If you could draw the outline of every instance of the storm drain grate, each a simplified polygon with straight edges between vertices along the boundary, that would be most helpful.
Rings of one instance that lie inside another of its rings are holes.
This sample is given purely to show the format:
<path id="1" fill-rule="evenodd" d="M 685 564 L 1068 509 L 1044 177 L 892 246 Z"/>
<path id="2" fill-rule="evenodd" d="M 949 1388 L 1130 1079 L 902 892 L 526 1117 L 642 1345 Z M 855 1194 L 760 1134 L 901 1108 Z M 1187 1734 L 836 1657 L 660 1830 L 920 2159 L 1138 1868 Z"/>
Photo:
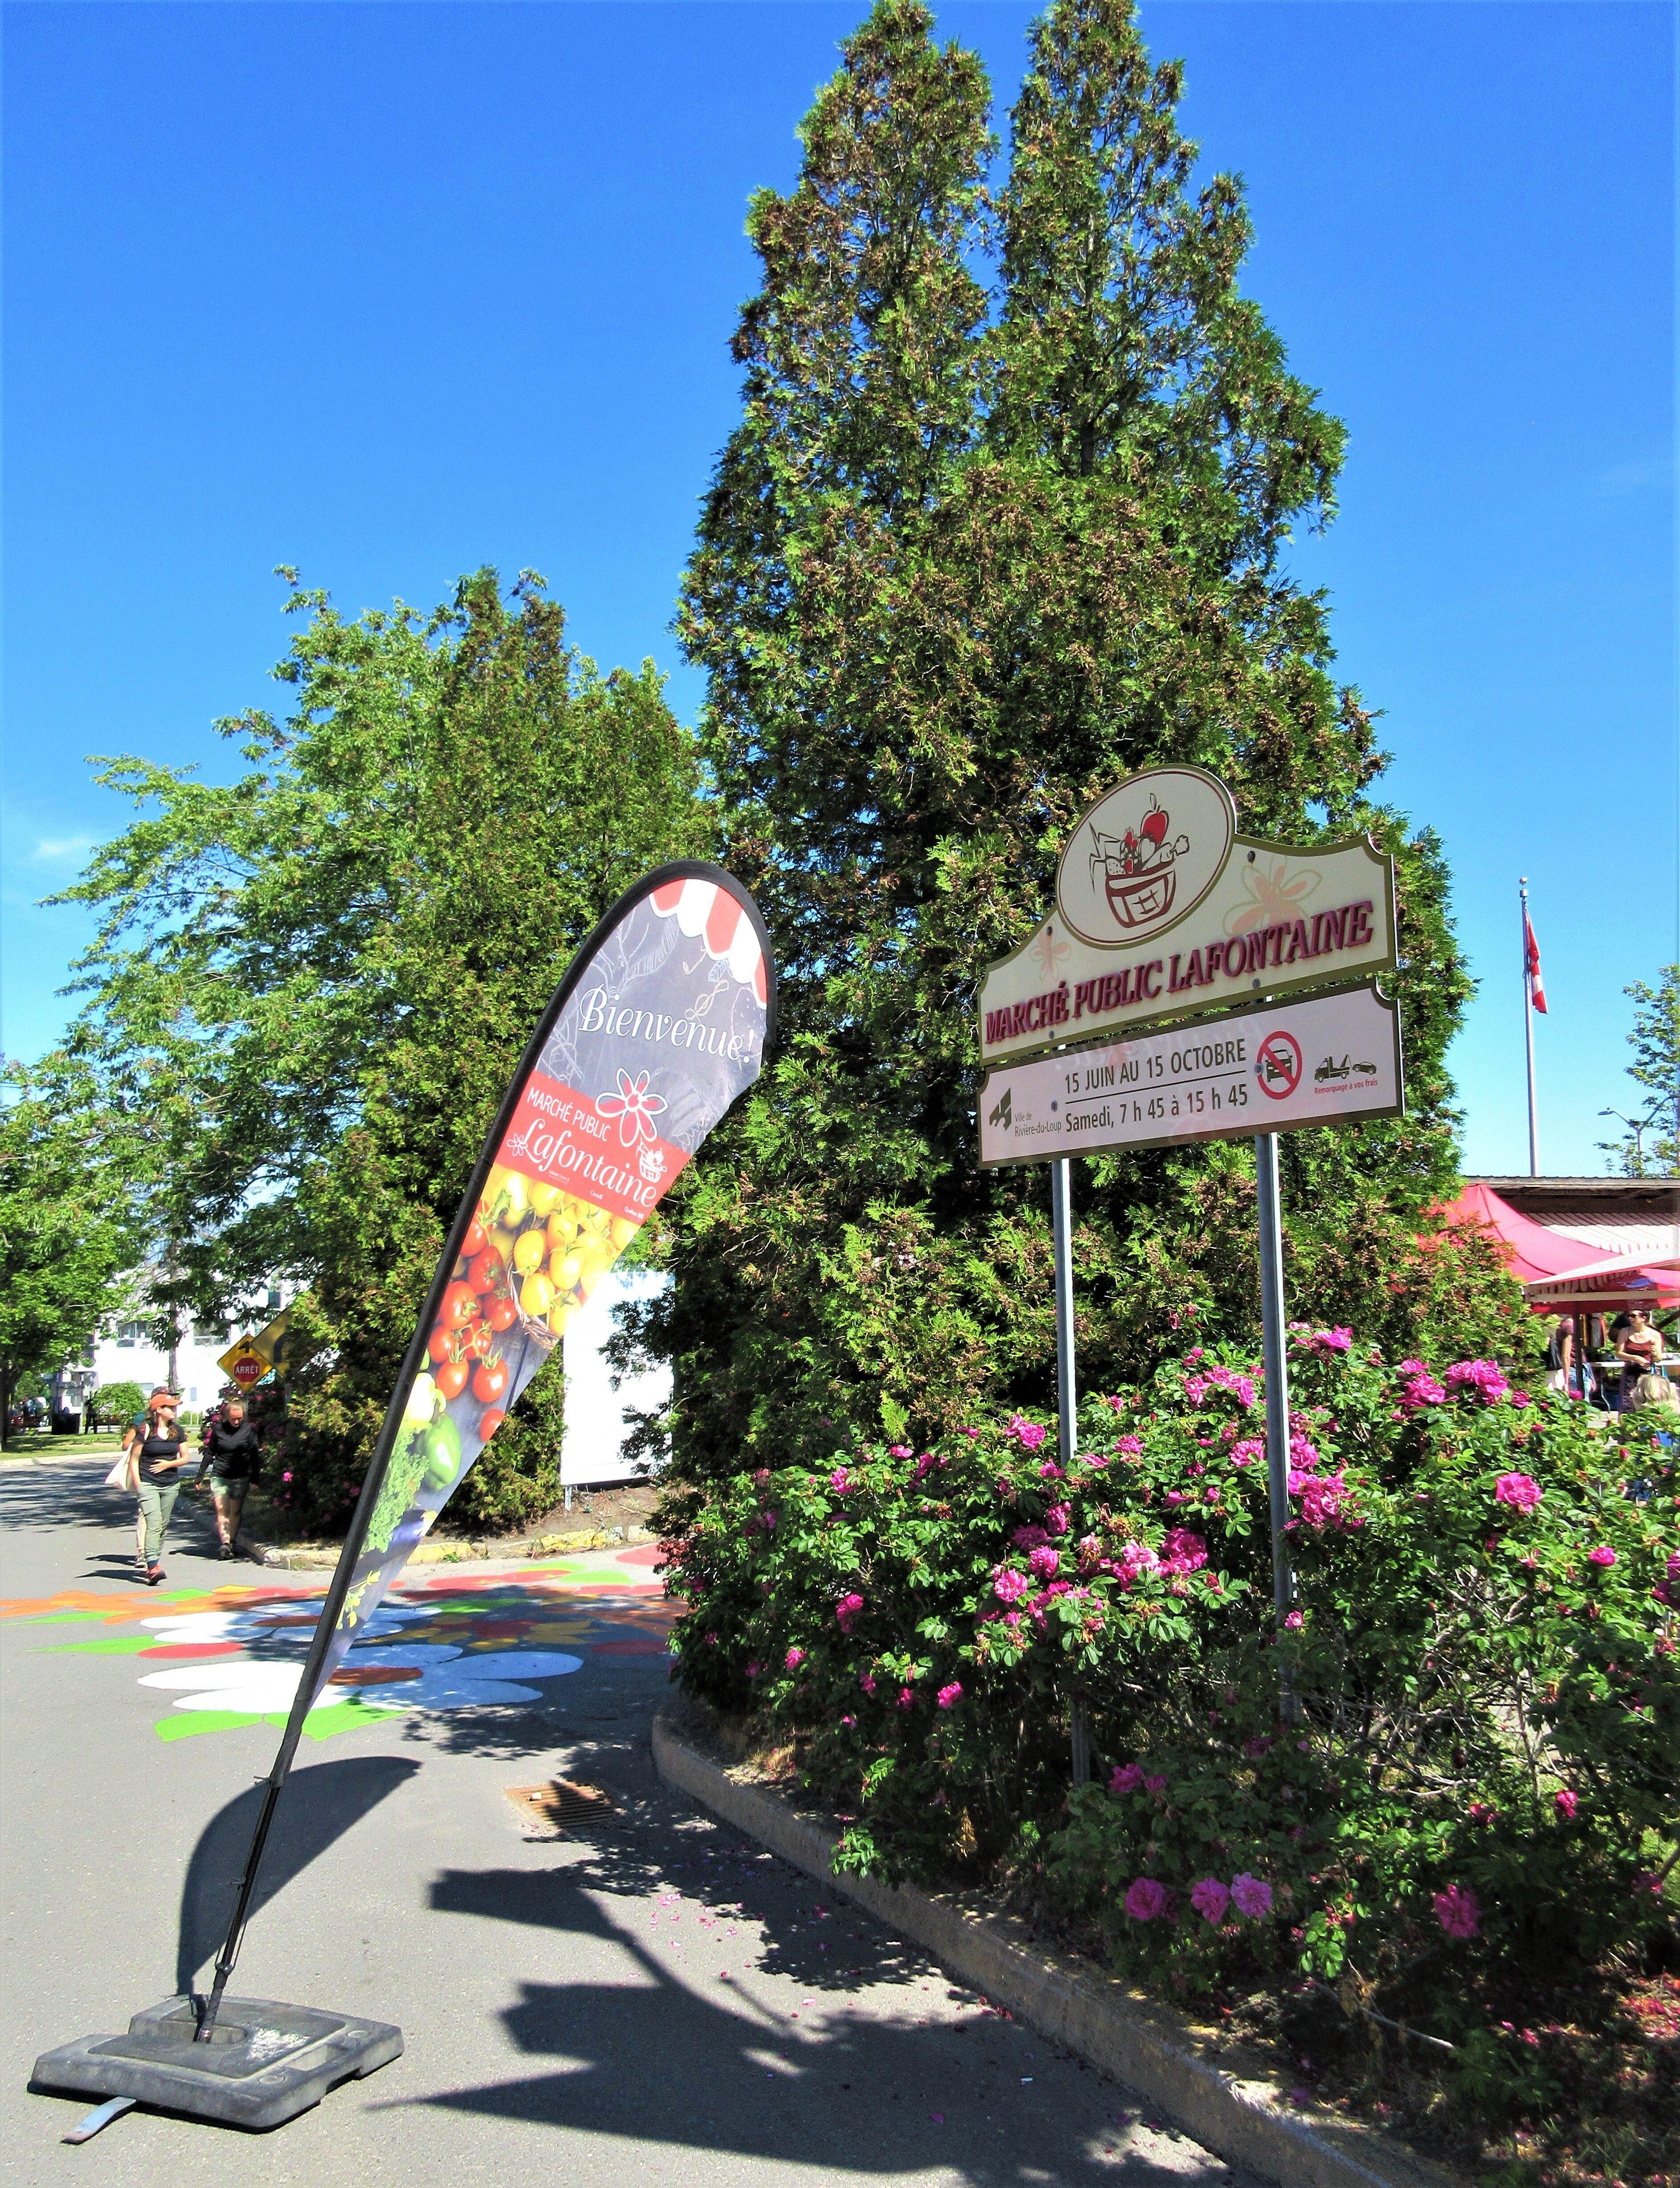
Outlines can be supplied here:
<path id="1" fill-rule="evenodd" d="M 546 1837 L 578 1836 L 616 1819 L 617 1811 L 612 1798 L 597 1788 L 558 1779 L 538 1785 L 505 1789 L 508 1799 L 533 1836 Z"/>

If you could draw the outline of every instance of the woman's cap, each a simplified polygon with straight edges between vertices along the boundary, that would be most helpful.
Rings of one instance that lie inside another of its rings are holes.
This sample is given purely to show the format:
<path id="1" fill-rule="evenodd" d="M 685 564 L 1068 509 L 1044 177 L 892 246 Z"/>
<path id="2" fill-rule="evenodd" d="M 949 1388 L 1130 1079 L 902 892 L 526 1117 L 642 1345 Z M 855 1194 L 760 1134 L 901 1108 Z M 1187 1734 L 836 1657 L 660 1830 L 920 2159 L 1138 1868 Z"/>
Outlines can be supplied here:
<path id="1" fill-rule="evenodd" d="M 162 1384 L 155 1387 L 151 1392 L 149 1402 L 155 1406 L 161 1400 L 173 1404 L 178 1403 L 178 1395 Z"/>

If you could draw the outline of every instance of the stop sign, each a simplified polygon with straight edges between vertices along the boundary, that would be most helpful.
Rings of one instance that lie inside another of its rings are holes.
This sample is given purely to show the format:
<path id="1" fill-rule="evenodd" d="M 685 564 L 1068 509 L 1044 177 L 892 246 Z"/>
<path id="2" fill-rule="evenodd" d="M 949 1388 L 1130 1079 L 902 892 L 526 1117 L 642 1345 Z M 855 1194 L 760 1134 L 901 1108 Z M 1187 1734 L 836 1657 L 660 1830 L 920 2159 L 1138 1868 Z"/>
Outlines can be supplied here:
<path id="1" fill-rule="evenodd" d="M 243 1389 L 251 1387 L 267 1370 L 259 1356 L 248 1353 L 235 1362 L 231 1371 L 233 1379 Z"/>

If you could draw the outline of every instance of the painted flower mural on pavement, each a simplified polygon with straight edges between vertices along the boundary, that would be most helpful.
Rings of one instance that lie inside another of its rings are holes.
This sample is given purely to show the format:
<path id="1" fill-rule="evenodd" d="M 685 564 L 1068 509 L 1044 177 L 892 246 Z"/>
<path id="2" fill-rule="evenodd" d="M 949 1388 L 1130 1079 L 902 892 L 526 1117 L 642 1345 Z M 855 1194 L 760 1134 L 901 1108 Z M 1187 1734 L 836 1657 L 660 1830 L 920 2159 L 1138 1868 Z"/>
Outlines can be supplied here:
<path id="1" fill-rule="evenodd" d="M 457 1569 L 416 1577 L 393 1592 L 311 1709 L 305 1730 L 316 1740 L 389 1721 L 393 1715 L 539 1703 L 548 1683 L 578 1673 L 590 1660 L 663 1656 L 674 1611 L 652 1571 L 657 1553 L 650 1548 L 559 1560 L 510 1573 L 471 1577 Z M 49 1628 L 93 1628 L 42 1645 L 74 1653 L 135 1655 L 140 1687 L 168 1706 L 154 1728 L 166 1740 L 257 1723 L 282 1723 L 292 1701 L 325 1587 L 228 1587 L 163 1597 L 130 1590 L 118 1595 L 76 1589 L 49 1598 L 0 1602 L 0 1616 L 31 1620 Z"/>

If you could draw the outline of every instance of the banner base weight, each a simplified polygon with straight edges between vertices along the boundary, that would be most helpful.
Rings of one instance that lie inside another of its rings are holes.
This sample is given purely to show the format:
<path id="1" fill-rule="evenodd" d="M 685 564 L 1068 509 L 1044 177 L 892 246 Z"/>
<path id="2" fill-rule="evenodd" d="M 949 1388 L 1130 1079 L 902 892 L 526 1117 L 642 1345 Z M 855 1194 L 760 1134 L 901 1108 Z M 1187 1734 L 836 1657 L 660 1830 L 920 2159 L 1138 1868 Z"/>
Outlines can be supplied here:
<path id="1" fill-rule="evenodd" d="M 126 2035 L 84 2037 L 39 2056 L 31 2078 L 32 2087 L 132 2099 L 155 2108 L 253 2130 L 273 2129 L 316 2105 L 338 2084 L 352 2077 L 364 2077 L 400 2055 L 404 2046 L 399 2027 L 352 2016 L 253 1999 L 225 1996 L 211 2041 L 194 2043 L 198 2018 L 192 1998 L 178 1995 L 133 2016 Z"/>

